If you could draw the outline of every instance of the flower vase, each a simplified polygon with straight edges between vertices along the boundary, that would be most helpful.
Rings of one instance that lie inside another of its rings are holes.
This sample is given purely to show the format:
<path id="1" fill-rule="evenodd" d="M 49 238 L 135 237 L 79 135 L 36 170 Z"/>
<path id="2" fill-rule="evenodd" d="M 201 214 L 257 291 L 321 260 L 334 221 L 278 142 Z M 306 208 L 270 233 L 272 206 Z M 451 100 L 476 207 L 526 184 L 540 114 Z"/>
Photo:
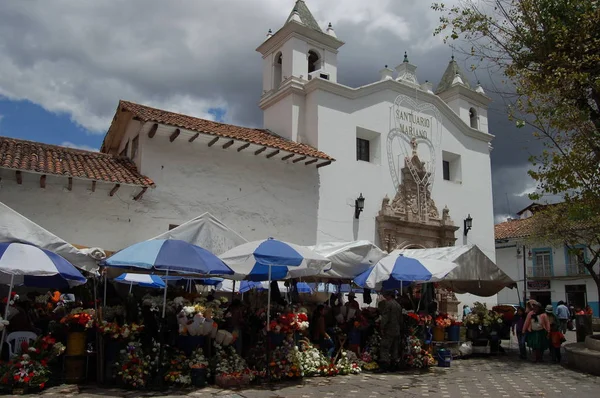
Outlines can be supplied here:
<path id="1" fill-rule="evenodd" d="M 445 331 L 443 327 L 437 326 L 433 328 L 433 341 L 444 341 L 445 339 Z"/>
<path id="2" fill-rule="evenodd" d="M 203 388 L 206 386 L 207 382 L 207 369 L 205 368 L 193 368 L 195 369 L 191 369 L 191 375 L 192 385 L 199 388 Z"/>
<path id="3" fill-rule="evenodd" d="M 70 332 L 67 336 L 66 355 L 69 356 L 81 356 L 85 355 L 86 347 L 85 348 L 87 336 L 85 332 Z"/>

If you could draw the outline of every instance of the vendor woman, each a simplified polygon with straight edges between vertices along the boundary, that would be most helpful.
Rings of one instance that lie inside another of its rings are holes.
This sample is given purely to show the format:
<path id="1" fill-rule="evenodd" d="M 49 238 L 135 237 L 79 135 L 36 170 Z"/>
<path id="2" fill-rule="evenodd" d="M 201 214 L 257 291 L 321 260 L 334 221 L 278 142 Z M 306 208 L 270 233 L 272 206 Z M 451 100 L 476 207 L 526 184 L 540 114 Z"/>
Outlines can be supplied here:
<path id="1" fill-rule="evenodd" d="M 536 301 L 532 301 L 530 302 L 532 310 L 527 315 L 523 329 L 523 333 L 527 335 L 527 346 L 533 350 L 534 354 L 534 362 L 540 362 L 542 359 L 543 353 L 549 346 L 548 336 L 550 332 L 550 323 L 548 317 L 545 313 L 540 303 Z"/>

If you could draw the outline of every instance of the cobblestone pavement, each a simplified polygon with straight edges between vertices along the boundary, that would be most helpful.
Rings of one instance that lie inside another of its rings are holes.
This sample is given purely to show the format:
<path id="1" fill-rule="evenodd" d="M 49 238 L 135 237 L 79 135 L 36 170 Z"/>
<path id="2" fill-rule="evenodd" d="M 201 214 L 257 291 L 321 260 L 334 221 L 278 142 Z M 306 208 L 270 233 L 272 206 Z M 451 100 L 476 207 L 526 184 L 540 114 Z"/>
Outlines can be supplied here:
<path id="1" fill-rule="evenodd" d="M 169 397 L 181 396 L 198 397 L 245 398 L 311 398 L 343 396 L 350 398 L 419 397 L 436 397 L 443 398 L 466 397 L 510 397 L 514 398 L 535 397 L 557 397 L 576 396 L 577 398 L 598 397 L 600 389 L 600 377 L 583 374 L 568 369 L 560 365 L 547 362 L 536 364 L 519 360 L 513 349 L 505 356 L 494 356 L 465 359 L 452 361 L 450 368 L 433 368 L 427 371 L 379 375 L 368 373 L 352 376 L 339 376 L 331 378 L 307 378 L 297 383 L 279 383 L 272 386 L 262 386 L 240 391 L 227 391 L 211 388 L 194 391 L 169 392 L 162 394 L 152 393 L 126 392 L 122 390 L 83 388 L 80 393 L 68 393 L 55 391 L 48 391 L 42 395 L 49 398 L 53 396 L 92 398 L 102 398 L 123 397 L 127 398 L 160 396 Z"/>

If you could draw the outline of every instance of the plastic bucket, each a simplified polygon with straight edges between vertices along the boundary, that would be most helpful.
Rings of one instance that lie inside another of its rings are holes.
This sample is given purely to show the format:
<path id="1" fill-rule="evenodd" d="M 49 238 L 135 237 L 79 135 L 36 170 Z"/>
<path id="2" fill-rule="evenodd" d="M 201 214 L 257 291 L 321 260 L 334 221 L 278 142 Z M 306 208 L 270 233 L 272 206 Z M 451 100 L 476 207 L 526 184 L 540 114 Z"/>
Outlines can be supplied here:
<path id="1" fill-rule="evenodd" d="M 452 353 L 448 350 L 444 349 L 440 349 L 437 353 L 438 365 L 438 367 L 450 367 L 451 365 L 452 357 Z"/>
<path id="2" fill-rule="evenodd" d="M 447 328 L 448 334 L 448 340 L 451 341 L 455 342 L 456 341 L 460 341 L 460 326 L 451 326 Z"/>
<path id="3" fill-rule="evenodd" d="M 80 356 L 85 355 L 86 351 L 86 342 L 87 336 L 85 332 L 70 332 L 67 337 L 66 354 L 68 356 Z"/>
<path id="4" fill-rule="evenodd" d="M 445 339 L 445 332 L 444 328 L 440 327 L 434 327 L 433 330 L 433 340 L 436 341 L 444 341 Z"/>

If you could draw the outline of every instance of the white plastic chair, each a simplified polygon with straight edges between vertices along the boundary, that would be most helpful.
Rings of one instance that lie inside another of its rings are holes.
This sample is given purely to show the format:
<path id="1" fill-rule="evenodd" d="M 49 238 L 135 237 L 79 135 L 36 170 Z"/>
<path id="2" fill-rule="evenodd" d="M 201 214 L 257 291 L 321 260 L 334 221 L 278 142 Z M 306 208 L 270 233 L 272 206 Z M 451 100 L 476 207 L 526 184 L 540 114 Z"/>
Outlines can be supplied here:
<path id="1" fill-rule="evenodd" d="M 6 343 L 8 344 L 9 350 L 9 358 L 21 354 L 22 348 L 22 343 L 26 341 L 30 343 L 35 341 L 37 339 L 37 335 L 32 332 L 20 331 L 17 332 L 13 332 L 8 335 L 6 339 Z"/>

